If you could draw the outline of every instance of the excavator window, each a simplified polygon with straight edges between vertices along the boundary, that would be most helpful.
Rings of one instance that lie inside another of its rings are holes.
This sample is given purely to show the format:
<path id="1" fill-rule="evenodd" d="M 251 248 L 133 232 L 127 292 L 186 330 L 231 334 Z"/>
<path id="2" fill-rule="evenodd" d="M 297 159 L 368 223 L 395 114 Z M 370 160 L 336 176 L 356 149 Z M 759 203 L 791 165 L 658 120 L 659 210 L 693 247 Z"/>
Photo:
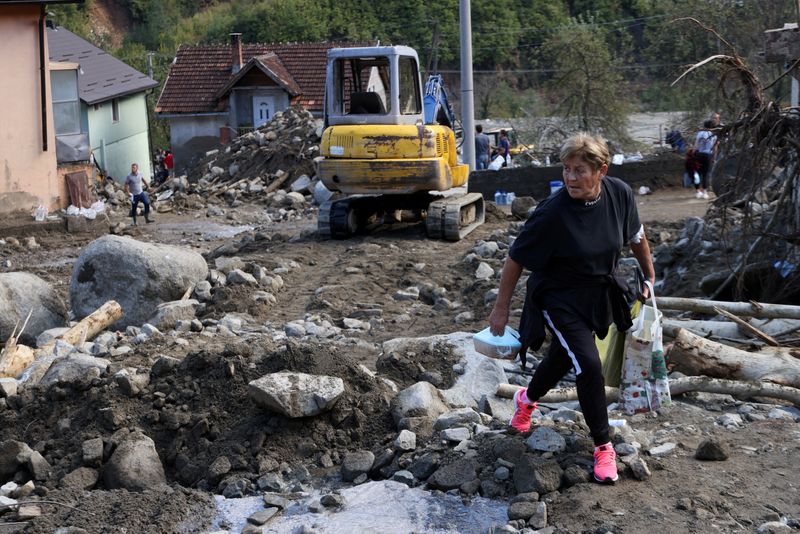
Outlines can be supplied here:
<path id="1" fill-rule="evenodd" d="M 419 71 L 415 60 L 411 57 L 401 57 L 399 67 L 400 80 L 399 85 L 400 112 L 403 114 L 418 114 L 422 113 L 419 77 Z"/>
<path id="2" fill-rule="evenodd" d="M 344 58 L 337 60 L 334 66 L 334 91 L 332 101 L 329 108 L 331 113 L 339 115 L 370 114 L 387 114 L 391 109 L 389 59 L 385 57 L 372 57 Z"/>

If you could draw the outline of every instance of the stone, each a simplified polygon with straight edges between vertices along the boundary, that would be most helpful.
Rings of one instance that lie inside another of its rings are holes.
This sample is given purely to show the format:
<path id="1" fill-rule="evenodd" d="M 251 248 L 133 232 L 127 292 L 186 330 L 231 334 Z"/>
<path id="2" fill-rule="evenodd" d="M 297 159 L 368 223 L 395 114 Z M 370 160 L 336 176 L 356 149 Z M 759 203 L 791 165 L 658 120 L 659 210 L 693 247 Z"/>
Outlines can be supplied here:
<path id="1" fill-rule="evenodd" d="M 403 290 L 398 290 L 393 296 L 394 300 L 401 301 L 413 301 L 418 300 L 420 292 L 419 288 L 411 286 Z"/>
<path id="2" fill-rule="evenodd" d="M 254 276 L 239 269 L 234 269 L 227 274 L 227 281 L 228 285 L 240 285 L 244 284 L 253 286 L 258 285 L 258 282 Z"/>
<path id="3" fill-rule="evenodd" d="M 475 277 L 479 280 L 487 280 L 493 277 L 495 273 L 491 266 L 484 262 L 480 262 L 475 272 Z"/>
<path id="4" fill-rule="evenodd" d="M 767 415 L 768 419 L 779 420 L 796 421 L 800 421 L 800 410 L 793 407 L 784 406 L 782 407 L 778 407 L 771 409 Z"/>
<path id="5" fill-rule="evenodd" d="M 720 442 L 712 438 L 708 438 L 701 442 L 697 448 L 695 454 L 695 458 L 699 460 L 714 461 L 723 461 L 728 459 L 729 453 L 727 446 Z"/>
<path id="6" fill-rule="evenodd" d="M 43 481 L 49 478 L 51 470 L 51 466 L 38 451 L 34 450 L 30 454 L 28 461 L 28 468 L 35 481 Z"/>
<path id="7" fill-rule="evenodd" d="M 16 395 L 18 390 L 18 381 L 14 378 L 6 377 L 2 377 L 0 380 L 0 398 L 7 398 Z"/>
<path id="8" fill-rule="evenodd" d="M 166 478 L 162 464 L 155 447 L 153 440 L 139 431 L 131 433 L 120 442 L 104 468 L 103 477 L 106 489 L 126 489 L 130 491 L 144 491 L 166 484 Z"/>
<path id="9" fill-rule="evenodd" d="M 585 469 L 575 464 L 571 464 L 565 470 L 562 479 L 563 485 L 566 487 L 571 487 L 577 484 L 588 482 L 590 479 L 590 473 Z"/>
<path id="10" fill-rule="evenodd" d="M 473 250 L 479 256 L 484 258 L 488 258 L 492 257 L 499 251 L 499 247 L 496 241 L 482 241 L 475 246 Z"/>
<path id="11" fill-rule="evenodd" d="M 391 400 L 391 412 L 397 424 L 402 418 L 418 417 L 423 417 L 432 421 L 437 417 L 448 410 L 440 391 L 431 384 L 427 382 L 419 382 L 401 391 L 401 392 Z"/>
<path id="12" fill-rule="evenodd" d="M 125 395 L 131 397 L 138 395 L 139 393 L 149 385 L 150 377 L 149 372 L 137 372 L 133 369 L 133 373 L 126 369 L 122 369 L 114 375 L 115 381 Z"/>
<path id="13" fill-rule="evenodd" d="M 167 356 L 162 356 L 154 363 L 151 369 L 151 374 L 156 377 L 162 377 L 169 374 L 180 364 L 180 360 Z"/>
<path id="14" fill-rule="evenodd" d="M 221 455 L 214 459 L 214 460 L 207 468 L 206 476 L 209 482 L 212 486 L 216 486 L 231 470 L 232 466 L 230 461 L 227 456 Z"/>
<path id="15" fill-rule="evenodd" d="M 481 422 L 480 416 L 477 412 L 470 408 L 462 408 L 444 413 L 437 418 L 434 424 L 434 430 L 441 430 L 456 427 L 470 426 Z"/>
<path id="16" fill-rule="evenodd" d="M 130 325 L 142 325 L 156 313 L 159 304 L 180 299 L 188 288 L 207 278 L 208 272 L 206 261 L 200 254 L 190 249 L 174 246 L 141 242 L 128 237 L 108 235 L 95 240 L 82 250 L 74 265 L 70 285 L 71 308 L 77 319 L 81 319 L 93 312 L 109 300 L 116 300 L 121 306 L 125 315 L 111 327 L 122 330 Z"/>
<path id="17" fill-rule="evenodd" d="M 24 504 L 17 507 L 17 512 L 16 519 L 21 522 L 28 521 L 32 520 L 41 516 L 42 512 L 40 507 L 34 504 Z"/>
<path id="18" fill-rule="evenodd" d="M 398 436 L 395 440 L 394 445 L 395 449 L 399 451 L 406 452 L 412 451 L 416 449 L 416 434 L 408 430 L 402 430 Z"/>
<path id="19" fill-rule="evenodd" d="M 743 420 L 740 414 L 725 414 L 717 418 L 717 422 L 718 424 L 727 428 L 730 427 L 738 427 L 742 425 Z"/>
<path id="20" fill-rule="evenodd" d="M 365 450 L 350 452 L 344 455 L 341 466 L 342 479 L 346 482 L 353 482 L 358 476 L 369 472 L 372 467 L 375 458 L 373 453 Z"/>
<path id="21" fill-rule="evenodd" d="M 36 338 L 36 347 L 40 348 L 49 343 L 53 341 L 68 331 L 69 329 L 67 326 L 61 327 L 51 328 L 40 333 Z"/>
<path id="22" fill-rule="evenodd" d="M 526 454 L 522 456 L 515 466 L 513 480 L 517 493 L 535 492 L 543 494 L 558 490 L 561 484 L 563 471 L 557 462 L 531 456 Z"/>
<path id="23" fill-rule="evenodd" d="M 441 439 L 450 442 L 455 443 L 459 443 L 463 441 L 468 440 L 471 436 L 470 430 L 467 428 L 460 427 L 456 428 L 448 428 L 441 431 Z"/>
<path id="24" fill-rule="evenodd" d="M 564 437 L 550 427 L 536 427 L 529 437 L 526 441 L 527 446 L 532 450 L 537 451 L 559 453 L 566 450 L 566 441 Z"/>
<path id="25" fill-rule="evenodd" d="M 41 379 L 39 385 L 46 388 L 56 385 L 61 387 L 68 386 L 80 389 L 87 388 L 91 385 L 92 380 L 101 376 L 106 373 L 110 365 L 110 360 L 75 353 L 55 360 Z"/>
<path id="26" fill-rule="evenodd" d="M 547 525 L 547 506 L 545 502 L 536 502 L 536 510 L 534 514 L 528 519 L 528 524 L 531 528 L 538 529 L 544 529 Z"/>
<path id="27" fill-rule="evenodd" d="M 17 331 L 30 315 L 25 328 L 19 336 L 18 343 L 30 346 L 35 346 L 37 337 L 44 331 L 55 328 L 68 326 L 68 318 L 67 307 L 59 295 L 51 285 L 41 278 L 33 274 L 25 272 L 6 272 L 0 274 L 0 342 L 5 342 L 17 325 Z"/>
<path id="28" fill-rule="evenodd" d="M 507 512 L 509 520 L 522 519 L 526 521 L 537 512 L 539 502 L 520 501 L 509 505 Z"/>
<path id="29" fill-rule="evenodd" d="M 320 504 L 327 508 L 342 508 L 345 504 L 345 500 L 343 496 L 335 493 L 323 495 L 320 499 Z"/>
<path id="30" fill-rule="evenodd" d="M 290 502 L 289 500 L 279 495 L 270 493 L 265 493 L 262 498 L 266 508 L 275 507 L 280 509 L 284 509 L 289 506 Z"/>
<path id="31" fill-rule="evenodd" d="M 276 507 L 269 507 L 254 513 L 247 518 L 247 522 L 253 525 L 260 526 L 265 524 L 274 516 L 281 510 Z"/>
<path id="32" fill-rule="evenodd" d="M 509 467 L 501 466 L 495 470 L 494 474 L 494 478 L 499 481 L 505 481 L 509 479 L 510 475 Z"/>
<path id="33" fill-rule="evenodd" d="M 463 324 L 468 323 L 474 321 L 474 314 L 470 311 L 465 311 L 458 314 L 454 317 L 454 322 L 457 324 Z"/>
<path id="34" fill-rule="evenodd" d="M 11 440 L 0 442 L 0 482 L 6 481 L 12 478 L 20 467 L 26 466 L 30 457 L 33 452 L 28 445 L 22 442 Z"/>
<path id="35" fill-rule="evenodd" d="M 257 479 L 256 484 L 261 491 L 282 492 L 286 489 L 286 485 L 280 474 L 274 473 L 266 473 Z"/>
<path id="36" fill-rule="evenodd" d="M 98 467 L 102 464 L 104 444 L 102 438 L 93 438 L 82 442 L 82 461 L 84 466 L 91 467 Z"/>
<path id="37" fill-rule="evenodd" d="M 295 323 L 287 323 L 284 327 L 284 331 L 288 337 L 293 337 L 300 338 L 306 335 L 306 331 L 305 327 L 301 324 Z"/>
<path id="38" fill-rule="evenodd" d="M 201 305 L 200 302 L 194 299 L 165 302 L 157 305 L 155 314 L 148 320 L 150 324 L 165 331 L 171 329 L 176 328 L 178 321 L 191 321 L 196 318 L 197 312 Z"/>
<path id="39" fill-rule="evenodd" d="M 522 196 L 518 197 L 515 197 L 511 204 L 511 214 L 518 219 L 527 219 L 531 212 L 531 210 L 535 208 L 537 203 L 534 197 L 527 196 Z"/>
<path id="40" fill-rule="evenodd" d="M 214 264 L 215 270 L 227 275 L 231 270 L 244 270 L 247 264 L 240 258 L 236 256 L 229 257 L 227 256 L 222 256 L 214 258 Z"/>
<path id="41" fill-rule="evenodd" d="M 438 466 L 439 460 L 438 456 L 434 453 L 428 452 L 417 458 L 411 466 L 410 470 L 414 477 L 420 480 L 424 480 L 430 477 L 436 470 Z"/>
<path id="42" fill-rule="evenodd" d="M 291 418 L 305 417 L 317 415 L 331 409 L 344 392 L 344 384 L 342 378 L 301 373 L 284 372 L 269 374 L 248 383 L 248 394 L 256 405 L 276 412 Z"/>
<path id="43" fill-rule="evenodd" d="M 663 444 L 649 449 L 648 452 L 651 456 L 656 457 L 660 457 L 665 456 L 669 454 L 675 450 L 676 444 L 671 442 L 667 442 Z"/>
<path id="44" fill-rule="evenodd" d="M 448 490 L 458 488 L 462 485 L 477 478 L 477 465 L 474 459 L 467 458 L 460 458 L 444 466 L 439 467 L 427 480 L 429 486 L 435 489 Z"/>
<path id="45" fill-rule="evenodd" d="M 399 470 L 392 475 L 391 480 L 402 483 L 410 487 L 412 487 L 414 483 L 414 478 L 413 474 L 409 471 L 405 470 Z"/>
<path id="46" fill-rule="evenodd" d="M 79 467 L 64 476 L 61 481 L 61 486 L 67 488 L 73 488 L 88 491 L 92 490 L 96 485 L 99 479 L 100 475 L 97 469 L 86 467 Z"/>
<path id="47" fill-rule="evenodd" d="M 197 283 L 193 293 L 197 300 L 201 302 L 206 302 L 212 300 L 212 286 L 210 282 L 206 280 L 204 280 Z"/>
<path id="48" fill-rule="evenodd" d="M 624 456 L 619 458 L 622 463 L 628 466 L 636 479 L 639 480 L 646 480 L 652 475 L 644 459 L 637 455 Z"/>

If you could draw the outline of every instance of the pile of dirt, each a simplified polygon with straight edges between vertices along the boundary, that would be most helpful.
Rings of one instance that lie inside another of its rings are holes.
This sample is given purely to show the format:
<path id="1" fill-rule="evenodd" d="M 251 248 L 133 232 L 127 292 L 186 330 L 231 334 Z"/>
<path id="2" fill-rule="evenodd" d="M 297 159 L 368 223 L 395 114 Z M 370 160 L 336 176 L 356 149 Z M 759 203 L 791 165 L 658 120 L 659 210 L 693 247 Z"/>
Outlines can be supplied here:
<path id="1" fill-rule="evenodd" d="M 280 347 L 266 340 L 255 343 L 208 344 L 204 350 L 189 353 L 182 361 L 152 355 L 151 382 L 139 395 L 126 396 L 112 376 L 122 362 L 112 365 L 112 372 L 96 381 L 87 390 L 29 388 L 15 400 L 15 409 L 0 412 L 2 439 L 22 440 L 38 449 L 52 466 L 52 475 L 45 485 L 55 489 L 62 477 L 82 465 L 82 442 L 100 436 L 106 445 L 105 458 L 111 454 L 113 433 L 137 427 L 153 439 L 170 481 L 176 481 L 185 486 L 223 493 L 228 485 L 243 480 L 240 490 L 246 493 L 254 489 L 260 476 L 274 472 L 286 487 L 292 482 L 307 482 L 309 469 L 333 467 L 347 450 L 371 447 L 395 435 L 394 423 L 389 413 L 388 404 L 392 394 L 387 385 L 364 370 L 340 346 L 290 342 Z M 279 370 L 341 377 L 345 383 L 345 393 L 330 412 L 312 418 L 292 419 L 259 409 L 248 396 L 248 382 Z M 208 467 L 224 455 L 230 467 L 228 472 L 211 474 Z M 130 366 L 134 359 L 125 357 L 125 365 Z"/>
<path id="2" fill-rule="evenodd" d="M 452 367 L 459 362 L 460 356 L 452 350 L 452 346 L 446 343 L 437 343 L 431 347 L 421 343 L 418 351 L 395 352 L 391 351 L 378 358 L 376 365 L 378 372 L 395 382 L 402 389 L 421 381 L 426 381 L 441 389 L 449 389 L 455 383 L 456 375 Z"/>

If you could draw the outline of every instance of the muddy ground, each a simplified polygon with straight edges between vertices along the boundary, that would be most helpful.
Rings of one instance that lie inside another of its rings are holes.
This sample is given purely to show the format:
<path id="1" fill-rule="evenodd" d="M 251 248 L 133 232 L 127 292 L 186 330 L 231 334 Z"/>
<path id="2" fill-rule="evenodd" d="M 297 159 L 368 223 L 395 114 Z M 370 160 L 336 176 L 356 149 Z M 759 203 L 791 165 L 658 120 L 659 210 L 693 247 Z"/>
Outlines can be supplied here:
<path id="1" fill-rule="evenodd" d="M 291 265 L 282 275 L 286 288 L 276 294 L 277 304 L 259 305 L 228 288 L 211 304 L 208 316 L 218 318 L 231 311 L 249 313 L 257 322 L 278 327 L 311 314 L 322 315 L 337 325 L 346 317 L 376 316 L 383 320 L 348 345 L 292 344 L 282 349 L 270 340 L 212 340 L 190 336 L 188 345 L 177 345 L 167 340 L 145 344 L 126 357 L 112 358 L 114 365 L 149 367 L 163 355 L 181 359 L 182 365 L 158 380 L 186 391 L 182 409 L 194 419 L 187 431 L 175 432 L 173 422 L 152 415 L 152 398 L 127 398 L 98 387 L 85 392 L 50 393 L 46 398 L 30 399 L 5 434 L 60 454 L 90 435 L 108 435 L 108 422 L 94 417 L 99 409 L 109 408 L 127 424 L 144 428 L 161 451 L 177 451 L 165 460 L 172 493 L 135 496 L 122 492 L 69 493 L 74 490 L 54 489 L 46 499 L 79 503 L 85 512 L 54 506 L 28 530 L 46 533 L 63 524 L 81 524 L 91 532 L 193 532 L 201 528 L 186 519 L 188 510 L 198 524 L 211 515 L 209 494 L 194 489 L 206 466 L 223 452 L 243 469 L 257 472 L 266 463 L 286 463 L 285 472 L 302 479 L 301 464 L 313 478 L 332 474 L 338 449 L 375 448 L 397 435 L 387 408 L 390 391 L 367 379 L 358 363 L 404 387 L 418 381 L 422 372 L 437 372 L 445 389 L 453 380 L 453 357 L 445 351 L 424 351 L 404 359 L 380 358 L 379 342 L 399 337 L 419 337 L 485 328 L 489 310 L 483 297 L 497 282 L 475 280 L 475 264 L 463 261 L 476 243 L 506 231 L 513 221 L 497 214 L 465 240 L 455 243 L 426 240 L 421 224 L 398 224 L 344 241 L 321 241 L 316 235 L 314 213 L 298 221 L 260 226 L 258 204 L 249 204 L 217 217 L 207 217 L 205 210 L 157 214 L 156 223 L 135 228 L 129 233 L 140 240 L 189 246 L 205 254 L 238 241 L 250 228 L 260 230 L 262 237 L 241 247 L 236 256 L 269 269 Z M 642 532 L 657 525 L 669 532 L 746 532 L 779 515 L 800 516 L 795 465 L 800 464 L 800 435 L 796 424 L 765 420 L 730 431 L 713 424 L 715 412 L 737 407 L 714 402 L 706 406 L 699 400 L 655 418 L 637 418 L 636 428 L 676 432 L 678 454 L 652 461 L 653 477 L 642 483 L 626 477 L 613 488 L 579 483 L 549 502 L 550 525 L 563 532 Z M 254 413 L 245 392 L 247 382 L 263 374 L 288 367 L 294 370 L 343 376 L 351 388 L 337 409 L 308 425 Z M 2 247 L 0 259 L 10 261 L 8 270 L 32 272 L 51 282 L 67 300 L 72 264 L 92 236 L 27 228 L 39 245 L 38 249 Z M 652 246 L 675 239 L 686 217 L 703 215 L 708 201 L 696 200 L 688 190 L 670 189 L 636 197 Z M 710 435 L 730 444 L 731 456 L 727 462 L 699 463 L 691 457 L 698 443 Z M 453 310 L 437 310 L 426 301 L 426 291 L 445 288 L 447 298 L 457 305 Z M 411 285 L 423 288 L 420 301 L 413 305 L 391 298 L 394 293 Z M 488 261 L 496 271 L 503 265 L 500 257 Z M 70 420 L 66 430 L 58 421 Z"/>

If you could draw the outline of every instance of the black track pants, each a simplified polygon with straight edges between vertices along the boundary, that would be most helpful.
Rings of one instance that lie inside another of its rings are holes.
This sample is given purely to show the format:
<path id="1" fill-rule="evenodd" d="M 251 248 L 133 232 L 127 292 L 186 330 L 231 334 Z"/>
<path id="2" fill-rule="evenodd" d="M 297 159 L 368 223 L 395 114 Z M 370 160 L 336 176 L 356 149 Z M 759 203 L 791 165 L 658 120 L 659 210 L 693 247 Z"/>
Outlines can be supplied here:
<path id="1" fill-rule="evenodd" d="M 542 397 L 566 375 L 571 368 L 575 368 L 578 397 L 581 408 L 595 444 L 600 445 L 610 442 L 607 409 L 601 364 L 592 331 L 583 319 L 566 310 L 558 309 L 543 311 L 546 323 L 553 336 L 549 351 L 537 368 L 527 390 L 527 396 L 530 401 L 535 401 Z"/>

